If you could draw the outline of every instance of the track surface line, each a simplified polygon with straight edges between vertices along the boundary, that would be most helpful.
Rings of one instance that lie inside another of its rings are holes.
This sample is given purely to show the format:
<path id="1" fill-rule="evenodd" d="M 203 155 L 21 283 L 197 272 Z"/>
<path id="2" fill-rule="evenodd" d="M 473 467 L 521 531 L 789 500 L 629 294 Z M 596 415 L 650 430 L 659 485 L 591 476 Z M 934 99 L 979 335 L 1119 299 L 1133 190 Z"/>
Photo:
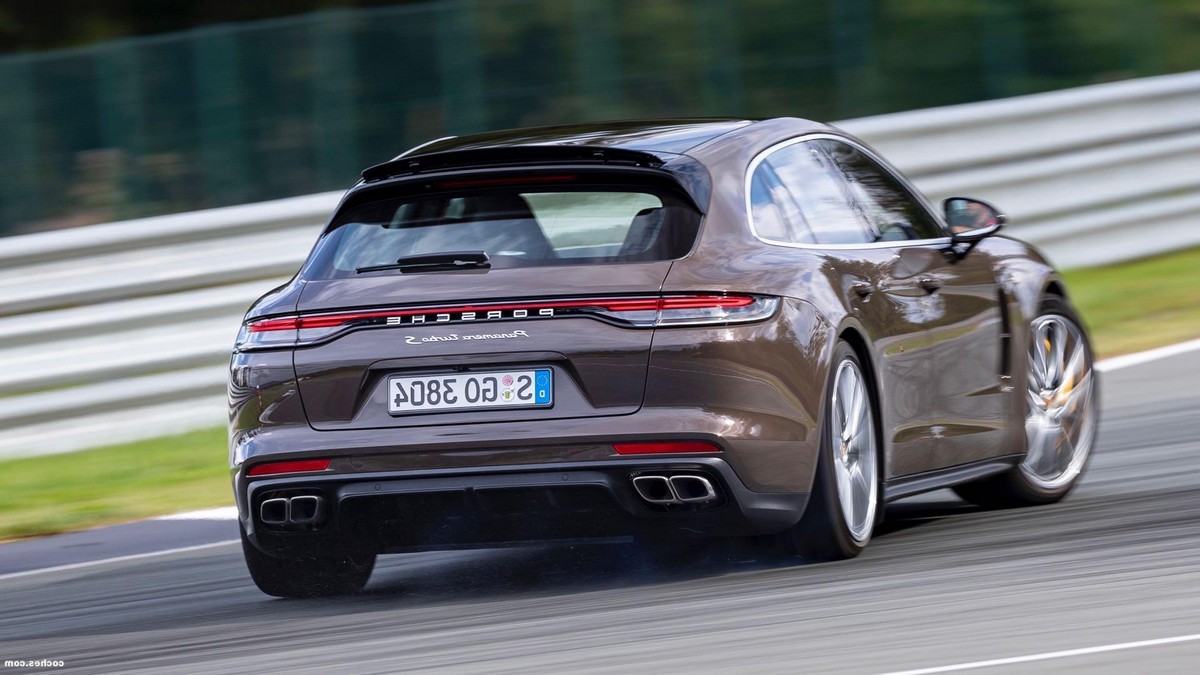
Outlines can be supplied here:
<path id="1" fill-rule="evenodd" d="M 1143 351 L 1104 359 L 1096 363 L 1096 368 L 1105 372 L 1110 372 L 1173 356 L 1181 355 L 1193 351 L 1200 350 L 1200 338 L 1184 342 Z"/>
<path id="2" fill-rule="evenodd" d="M 1200 640 L 1200 633 L 1166 638 L 1154 639 L 1043 653 L 1017 657 L 1013 657 L 927 668 L 892 672 L 884 675 L 927 675 L 938 673 L 953 672 L 1063 658 L 1132 649 L 1179 643 Z"/>
<path id="3" fill-rule="evenodd" d="M 55 566 L 0 575 L 0 581 L 25 577 L 39 574 L 74 570 L 109 564 L 126 562 L 175 554 L 192 552 L 240 543 L 235 538 L 211 543 L 129 555 L 106 558 L 98 560 Z"/>
<path id="4" fill-rule="evenodd" d="M 155 517 L 151 520 L 161 521 L 174 520 L 204 520 L 233 521 L 237 519 L 238 514 L 236 506 L 224 506 L 207 509 L 182 512 Z"/>

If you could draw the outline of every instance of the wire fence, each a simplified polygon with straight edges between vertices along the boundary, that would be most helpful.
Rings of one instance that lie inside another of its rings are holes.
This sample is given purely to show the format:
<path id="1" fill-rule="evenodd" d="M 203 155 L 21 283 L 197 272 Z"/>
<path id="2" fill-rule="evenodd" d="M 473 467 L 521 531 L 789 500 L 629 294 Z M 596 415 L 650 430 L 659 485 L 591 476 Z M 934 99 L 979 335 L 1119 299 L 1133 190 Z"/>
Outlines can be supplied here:
<path id="1" fill-rule="evenodd" d="M 347 186 L 363 166 L 390 158 L 406 147 L 439 136 L 491 129 L 600 119 L 708 115 L 763 117 L 782 115 L 838 119 L 966 102 L 1200 67 L 1200 3 L 1178 0 L 970 0 L 952 3 L 886 0 L 442 0 L 380 9 L 333 10 L 279 20 L 205 27 L 187 32 L 103 43 L 78 49 L 0 57 L 0 235 L 308 194 Z"/>

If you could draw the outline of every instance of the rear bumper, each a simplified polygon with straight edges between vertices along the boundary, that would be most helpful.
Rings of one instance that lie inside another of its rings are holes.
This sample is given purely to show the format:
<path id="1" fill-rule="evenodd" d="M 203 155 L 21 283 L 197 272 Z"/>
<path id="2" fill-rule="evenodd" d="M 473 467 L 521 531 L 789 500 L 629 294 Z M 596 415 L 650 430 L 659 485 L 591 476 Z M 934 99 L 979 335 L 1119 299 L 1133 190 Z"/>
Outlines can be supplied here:
<path id="1" fill-rule="evenodd" d="M 549 465 L 562 462 L 621 461 L 612 443 L 682 440 L 710 442 L 721 448 L 720 458 L 729 465 L 748 489 L 757 492 L 808 492 L 815 472 L 817 436 L 813 423 L 802 414 L 780 414 L 776 408 L 751 399 L 740 410 L 727 406 L 710 409 L 693 406 L 645 407 L 631 415 L 565 419 L 333 431 L 315 431 L 306 424 L 263 426 L 235 432 L 231 441 L 230 467 L 237 479 L 246 466 L 262 462 L 332 457 L 337 473 L 435 475 L 441 469 L 470 468 L 484 472 L 501 471 L 504 467 Z M 700 389 L 697 383 L 691 391 L 711 391 L 710 399 L 734 387 Z"/>
<path id="2" fill-rule="evenodd" d="M 508 545 L 514 543 L 607 538 L 650 537 L 696 538 L 766 534 L 780 531 L 798 522 L 807 502 L 808 493 L 755 492 L 746 487 L 729 464 L 719 457 L 640 458 L 479 468 L 394 472 L 312 475 L 238 481 L 242 522 L 252 543 L 266 552 L 278 555 L 309 553 L 315 549 L 386 552 Z M 632 477 L 651 473 L 669 475 L 699 475 L 711 480 L 718 498 L 703 504 L 657 505 L 644 501 L 633 488 Z M 318 497 L 321 507 L 312 523 L 263 523 L 262 502 L 296 496 Z"/>

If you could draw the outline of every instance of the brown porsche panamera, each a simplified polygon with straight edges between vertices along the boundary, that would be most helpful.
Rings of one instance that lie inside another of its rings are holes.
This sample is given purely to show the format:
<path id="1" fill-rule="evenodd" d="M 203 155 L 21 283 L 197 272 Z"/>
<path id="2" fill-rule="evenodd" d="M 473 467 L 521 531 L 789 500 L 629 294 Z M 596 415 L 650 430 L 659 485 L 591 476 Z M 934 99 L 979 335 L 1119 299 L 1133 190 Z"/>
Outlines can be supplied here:
<path id="1" fill-rule="evenodd" d="M 951 198 L 940 214 L 897 172 L 861 142 L 835 128 L 797 119 L 695 120 L 530 129 L 437 140 L 368 170 L 343 200 L 296 278 L 257 301 L 247 314 L 230 366 L 231 466 L 248 568 L 261 590 L 280 597 L 352 592 L 366 584 L 377 553 L 536 541 L 635 538 L 652 547 L 679 546 L 685 539 L 774 534 L 779 545 L 811 560 L 853 557 L 866 545 L 887 501 L 950 485 L 968 500 L 1002 506 L 1060 500 L 1080 478 L 1098 423 L 1088 338 L 1068 303 L 1061 277 L 1028 245 L 996 234 L 1004 218 L 982 201 Z"/>

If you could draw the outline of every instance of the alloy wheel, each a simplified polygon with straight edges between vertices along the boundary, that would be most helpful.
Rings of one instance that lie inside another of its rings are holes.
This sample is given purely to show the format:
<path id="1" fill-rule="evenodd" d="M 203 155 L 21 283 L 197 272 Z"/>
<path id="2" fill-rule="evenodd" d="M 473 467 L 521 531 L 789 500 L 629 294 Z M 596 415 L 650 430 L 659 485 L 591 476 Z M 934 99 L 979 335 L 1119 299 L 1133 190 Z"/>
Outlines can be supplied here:
<path id="1" fill-rule="evenodd" d="M 837 369 L 833 390 L 831 435 L 833 455 L 833 463 L 841 512 L 850 534 L 856 543 L 863 544 L 870 538 L 878 506 L 877 453 L 871 405 L 865 380 L 859 367 L 852 360 L 844 360 Z"/>
<path id="2" fill-rule="evenodd" d="M 1032 325 L 1033 337 L 1029 354 L 1028 394 L 1029 410 L 1026 421 L 1027 453 L 1020 466 L 1023 473 L 1035 485 L 1048 490 L 1058 489 L 1074 480 L 1082 470 L 1092 447 L 1097 418 L 1094 409 L 1095 376 L 1089 347 L 1078 325 L 1069 318 L 1058 314 L 1048 314 L 1038 318 Z"/>

